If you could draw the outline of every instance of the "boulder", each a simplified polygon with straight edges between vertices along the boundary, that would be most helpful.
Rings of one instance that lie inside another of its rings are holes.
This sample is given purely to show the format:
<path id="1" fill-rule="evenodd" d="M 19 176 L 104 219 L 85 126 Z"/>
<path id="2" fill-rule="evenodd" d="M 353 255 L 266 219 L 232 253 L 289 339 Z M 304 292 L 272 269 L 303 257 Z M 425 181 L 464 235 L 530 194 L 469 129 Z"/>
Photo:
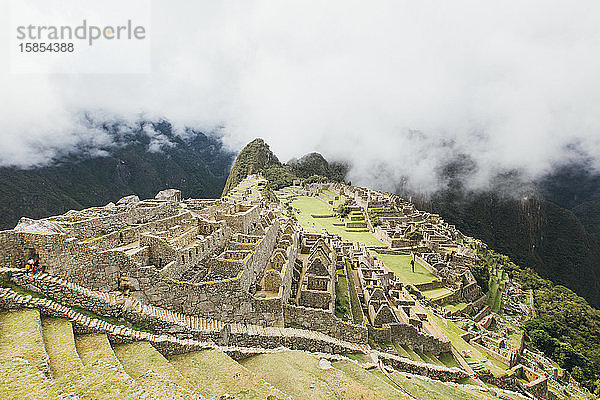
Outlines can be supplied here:
<path id="1" fill-rule="evenodd" d="M 140 202 L 140 200 L 138 196 L 136 195 L 129 195 L 124 197 L 122 197 L 119 201 L 118 199 L 117 205 L 127 205 L 134 204 Z"/>
<path id="2" fill-rule="evenodd" d="M 55 233 L 63 234 L 66 233 L 66 230 L 56 222 L 49 220 L 36 220 L 24 217 L 22 217 L 17 224 L 13 230 L 17 232 Z"/>
<path id="3" fill-rule="evenodd" d="M 155 199 L 160 200 L 174 201 L 178 202 L 181 201 L 181 191 L 176 189 L 167 189 L 159 192 L 155 197 Z"/>

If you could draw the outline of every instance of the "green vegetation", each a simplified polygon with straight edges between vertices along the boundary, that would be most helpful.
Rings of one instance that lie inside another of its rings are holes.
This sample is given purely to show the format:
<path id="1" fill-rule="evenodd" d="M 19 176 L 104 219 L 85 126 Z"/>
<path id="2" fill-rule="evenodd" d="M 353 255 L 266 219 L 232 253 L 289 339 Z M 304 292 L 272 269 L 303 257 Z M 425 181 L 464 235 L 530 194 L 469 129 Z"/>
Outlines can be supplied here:
<path id="1" fill-rule="evenodd" d="M 366 230 L 356 231 L 347 230 L 344 226 L 334 225 L 339 224 L 340 220 L 336 217 L 315 218 L 311 215 L 332 215 L 333 211 L 329 207 L 324 201 L 316 197 L 308 196 L 299 196 L 291 202 L 291 206 L 295 209 L 301 210 L 299 213 L 295 212 L 293 214 L 304 229 L 310 232 L 319 233 L 324 229 L 333 234 L 339 235 L 343 239 L 349 241 L 360 241 L 368 246 L 383 246 L 384 244 L 371 233 Z"/>
<path id="2" fill-rule="evenodd" d="M 265 168 L 261 170 L 262 175 L 269 181 L 269 185 L 270 189 L 274 190 L 278 190 L 292 185 L 295 178 L 296 177 L 284 168 L 285 167 L 272 165 Z"/>
<path id="3" fill-rule="evenodd" d="M 452 313 L 463 310 L 463 309 L 467 307 L 467 305 L 466 303 L 458 302 L 450 302 L 452 303 L 447 303 L 443 305 L 443 307 Z"/>
<path id="4" fill-rule="evenodd" d="M 59 395 L 54 383 L 43 376 L 38 369 L 29 363 L 24 359 L 17 358 L 0 362 L 0 398 L 6 400 L 28 400 L 51 399 L 64 399 L 64 397 Z"/>
<path id="5" fill-rule="evenodd" d="M 272 152 L 267 144 L 261 139 L 255 139 L 244 147 L 238 155 L 228 176 L 222 195 L 224 196 L 250 174 L 262 172 L 266 169 L 272 171 L 271 178 L 273 178 L 276 174 L 275 168 L 283 166 Z"/>
<path id="6" fill-rule="evenodd" d="M 349 215 L 351 211 L 350 202 L 349 200 L 346 200 L 346 202 L 336 208 L 336 212 L 340 218 L 345 218 Z"/>
<path id="7" fill-rule="evenodd" d="M 314 183 L 324 183 L 329 181 L 329 179 L 327 177 L 319 175 L 311 175 L 311 176 L 305 179 L 303 179 L 303 183 L 307 184 Z"/>
<path id="8" fill-rule="evenodd" d="M 331 181 L 344 182 L 348 167 L 340 163 L 328 163 L 319 153 L 311 153 L 298 160 L 293 159 L 287 164 L 282 164 L 262 139 L 255 139 L 244 147 L 237 157 L 224 187 L 222 195 L 226 194 L 249 174 L 260 173 L 269 181 L 270 189 L 277 190 L 292 185 L 294 179 L 300 179 L 307 183 L 324 182 Z"/>
<path id="9" fill-rule="evenodd" d="M 97 360 L 84 366 L 81 369 L 67 373 L 56 380 L 58 386 L 62 391 L 75 394 L 82 399 L 115 400 L 139 398 L 139 393 L 140 389 L 135 383 L 124 371 L 116 369 L 111 365 L 107 364 L 102 360 Z"/>
<path id="10" fill-rule="evenodd" d="M 533 290 L 536 317 L 528 320 L 524 324 L 526 340 L 555 361 L 563 368 L 569 371 L 590 390 L 600 390 L 600 317 L 600 311 L 591 307 L 586 300 L 578 296 L 572 290 L 560 285 L 553 285 L 551 281 L 542 278 L 531 269 L 519 267 L 506 256 L 487 250 L 483 254 L 488 260 L 492 260 L 508 274 L 510 278 L 521 284 L 524 290 Z"/>
<path id="11" fill-rule="evenodd" d="M 438 299 L 451 294 L 453 293 L 452 290 L 448 289 L 449 288 L 441 287 L 443 288 L 429 289 L 431 290 L 422 291 L 423 296 L 426 298 L 432 299 L 433 300 Z"/>
<path id="12" fill-rule="evenodd" d="M 338 182 L 344 182 L 347 173 L 348 167 L 345 163 L 333 162 L 329 163 L 321 154 L 313 152 L 304 156 L 298 160 L 294 159 L 290 160 L 286 165 L 286 168 L 293 174 L 302 179 L 306 179 L 305 183 L 319 182 L 319 177 Z"/>
<path id="13" fill-rule="evenodd" d="M 471 266 L 471 271 L 478 284 L 482 288 L 483 293 L 487 293 L 489 289 L 490 273 L 490 269 L 488 265 L 484 263 L 478 263 Z"/>
<path id="14" fill-rule="evenodd" d="M 421 209 L 438 213 L 449 223 L 455 225 L 465 234 L 482 240 L 491 248 L 509 256 L 515 263 L 524 267 L 531 267 L 543 277 L 568 287 L 587 299 L 590 304 L 596 307 L 600 306 L 600 268 L 600 244 L 594 241 L 584 225 L 591 226 L 594 217 L 589 213 L 596 208 L 592 205 L 581 216 L 581 220 L 570 210 L 536 195 L 525 198 L 521 196 L 503 195 L 502 192 L 513 193 L 512 185 L 523 185 L 515 182 L 502 182 L 499 176 L 499 184 L 504 185 L 501 191 L 477 192 L 470 192 L 459 185 L 450 185 L 448 190 L 416 205 Z M 559 191 L 558 195 L 568 197 L 570 193 L 576 193 L 582 186 L 579 180 L 570 178 L 568 189 Z M 588 190 L 598 191 L 599 184 L 589 185 Z M 566 206 L 572 205 L 561 202 Z"/>
<path id="15" fill-rule="evenodd" d="M 437 279 L 435 276 L 419 263 L 415 260 L 415 271 L 413 274 L 411 264 L 412 256 L 408 255 L 403 255 L 389 254 L 374 252 L 374 255 L 383 262 L 386 266 L 392 270 L 401 281 L 412 284 L 419 284 L 431 282 Z"/>
<path id="16" fill-rule="evenodd" d="M 507 365 L 482 352 L 461 338 L 461 335 L 465 333 L 465 331 L 457 326 L 454 322 L 434 315 L 433 318 L 438 326 L 439 326 L 451 342 L 453 347 L 460 352 L 466 353 L 464 357 L 467 362 L 479 362 L 487 368 L 496 376 L 502 375 L 508 367 Z"/>
<path id="17" fill-rule="evenodd" d="M 397 399 L 409 398 L 406 394 L 399 389 L 395 387 L 377 370 L 378 374 L 373 373 L 364 369 L 355 363 L 354 362 L 344 360 L 332 363 L 335 368 L 341 371 L 347 376 L 357 382 L 367 387 L 376 391 L 382 399 L 396 400 Z"/>
<path id="18" fill-rule="evenodd" d="M 81 369 L 83 365 L 76 350 L 72 326 L 68 320 L 60 318 L 42 318 L 42 331 L 45 348 L 49 357 L 50 363 L 50 371 L 53 378 L 58 379 L 72 372 Z"/>
<path id="19" fill-rule="evenodd" d="M 101 359 L 108 364 L 116 366 L 120 365 L 116 357 L 106 334 L 86 334 L 84 335 L 77 335 L 75 338 L 75 344 L 77 352 L 81 360 L 85 364 L 93 363 L 93 361 Z"/>
<path id="20" fill-rule="evenodd" d="M 135 379 L 138 384 L 157 398 L 184 399 L 195 397 L 193 392 L 189 389 L 193 386 L 148 342 L 140 341 L 118 345 L 114 347 L 114 351 L 128 375 Z"/>
<path id="21" fill-rule="evenodd" d="M 46 363 L 46 354 L 43 341 L 40 332 L 40 315 L 38 309 L 23 309 L 21 310 L 0 312 L 0 361 L 9 361 L 17 357 L 26 360 L 40 371 L 44 370 Z"/>
<path id="22" fill-rule="evenodd" d="M 354 276 L 352 268 L 350 263 L 348 260 L 344 260 L 345 267 L 347 279 L 348 279 L 349 297 L 350 302 L 352 311 L 353 323 L 362 325 L 364 321 L 364 315 L 360 303 L 354 282 Z"/>
<path id="23" fill-rule="evenodd" d="M 336 292 L 335 309 L 335 316 L 345 321 L 349 321 L 352 320 L 352 316 L 349 297 L 348 286 L 348 281 L 346 275 L 345 270 L 343 270 L 337 274 L 337 281 L 335 287 Z"/>

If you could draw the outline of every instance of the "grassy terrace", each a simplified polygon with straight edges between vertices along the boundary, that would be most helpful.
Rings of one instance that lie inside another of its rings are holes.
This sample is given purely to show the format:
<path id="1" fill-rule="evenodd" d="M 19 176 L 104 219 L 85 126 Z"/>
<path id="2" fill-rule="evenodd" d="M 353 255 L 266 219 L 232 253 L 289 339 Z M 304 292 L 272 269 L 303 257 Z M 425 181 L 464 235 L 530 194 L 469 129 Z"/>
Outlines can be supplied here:
<path id="1" fill-rule="evenodd" d="M 346 275 L 345 268 L 337 271 L 337 280 L 335 288 L 336 290 L 335 315 L 339 318 L 345 321 L 352 321 L 352 316 L 349 295 L 348 280 Z"/>
<path id="2" fill-rule="evenodd" d="M 219 397 L 227 393 L 241 400 L 260 399 L 284 400 L 287 396 L 236 362 L 224 353 L 217 350 L 203 350 L 169 357 L 170 362 L 184 377 L 191 384 L 194 391 L 206 397 Z M 289 366 L 278 367 L 285 372 L 290 370 Z"/>
<path id="3" fill-rule="evenodd" d="M 322 370 L 318 365 L 319 359 L 313 356 L 299 351 L 287 351 L 277 353 L 257 355 L 241 360 L 241 364 L 297 400 L 333 399 L 375 399 L 388 398 L 383 394 L 392 392 L 388 389 L 380 394 L 373 389 L 380 389 L 386 385 L 371 389 L 365 384 L 372 384 L 365 380 L 364 384 L 336 368 Z M 391 398 L 406 398 L 399 395 Z"/>
<path id="4" fill-rule="evenodd" d="M 323 196 L 328 200 L 333 201 L 334 208 L 335 207 L 336 207 L 342 204 L 343 204 L 339 199 L 339 194 L 336 193 L 330 190 L 326 190 L 323 192 Z M 338 200 L 335 200 L 335 197 L 338 196 Z"/>
<path id="5" fill-rule="evenodd" d="M 467 304 L 466 303 L 458 302 L 451 302 L 453 303 L 448 303 L 443 305 L 444 308 L 451 312 L 454 312 L 462 310 L 467 307 Z"/>
<path id="6" fill-rule="evenodd" d="M 384 243 L 379 240 L 371 233 L 363 229 L 349 230 L 340 225 L 344 223 L 338 217 L 313 218 L 312 215 L 330 215 L 334 213 L 333 209 L 328 206 L 324 201 L 316 197 L 308 196 L 298 196 L 290 205 L 295 209 L 301 210 L 299 213 L 294 212 L 294 214 L 303 228 L 310 232 L 319 233 L 324 229 L 330 233 L 338 235 L 343 239 L 349 241 L 359 241 L 368 246 L 384 246 Z M 284 197 L 286 192 L 278 191 L 276 195 Z"/>
<path id="7" fill-rule="evenodd" d="M 466 332 L 450 321 L 437 316 L 433 316 L 433 319 L 446 335 L 454 348 L 460 352 L 466 352 L 467 356 L 463 356 L 467 362 L 472 362 L 476 361 L 480 362 L 496 376 L 502 375 L 508 367 L 507 365 L 480 351 L 476 348 L 462 339 L 461 335 Z"/>
<path id="8" fill-rule="evenodd" d="M 402 255 L 386 254 L 374 252 L 374 255 L 396 274 L 396 276 L 406 283 L 415 284 L 419 284 L 431 282 L 437 279 L 435 275 L 428 271 L 427 269 L 417 262 L 415 262 L 415 271 L 413 274 L 410 262 L 412 257 L 409 255 Z"/>
<path id="9" fill-rule="evenodd" d="M 506 282 L 508 278 L 502 269 L 494 269 L 490 271 L 491 278 L 490 276 L 489 294 L 488 303 L 494 312 L 499 312 L 502 304 L 502 293 Z"/>
<path id="10" fill-rule="evenodd" d="M 453 291 L 447 288 L 443 287 L 424 291 L 422 291 L 422 294 L 427 298 L 434 300 L 436 300 L 453 293 Z"/>

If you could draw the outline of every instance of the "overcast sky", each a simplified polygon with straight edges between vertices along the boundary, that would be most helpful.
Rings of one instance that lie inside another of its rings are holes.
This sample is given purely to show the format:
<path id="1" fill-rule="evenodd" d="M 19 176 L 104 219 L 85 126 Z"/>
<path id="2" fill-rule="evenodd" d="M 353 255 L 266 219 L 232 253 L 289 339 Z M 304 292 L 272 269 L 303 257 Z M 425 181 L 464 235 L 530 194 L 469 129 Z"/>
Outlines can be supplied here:
<path id="1" fill-rule="evenodd" d="M 4 62 L 0 74 L 0 165 L 26 166 L 47 163 L 56 152 L 74 148 L 83 142 L 104 146 L 109 139 L 80 122 L 83 111 L 100 118 L 132 120 L 168 118 L 179 130 L 187 126 L 208 131 L 219 128 L 228 146 L 236 151 L 255 137 L 263 137 L 283 161 L 315 150 L 328 157 L 353 160 L 353 182 L 386 188 L 386 183 L 409 175 L 412 187 L 427 191 L 437 186 L 434 171 L 447 158 L 463 153 L 473 158 L 480 170 L 473 184 L 484 184 L 491 173 L 515 168 L 532 177 L 550 170 L 553 165 L 583 154 L 600 161 L 600 1 L 569 1 L 474 1 L 237 1 L 168 1 L 152 1 L 150 34 L 152 50 L 151 74 L 131 75 L 13 75 Z M 5 27 L 8 16 L 2 15 L 0 22 Z"/>

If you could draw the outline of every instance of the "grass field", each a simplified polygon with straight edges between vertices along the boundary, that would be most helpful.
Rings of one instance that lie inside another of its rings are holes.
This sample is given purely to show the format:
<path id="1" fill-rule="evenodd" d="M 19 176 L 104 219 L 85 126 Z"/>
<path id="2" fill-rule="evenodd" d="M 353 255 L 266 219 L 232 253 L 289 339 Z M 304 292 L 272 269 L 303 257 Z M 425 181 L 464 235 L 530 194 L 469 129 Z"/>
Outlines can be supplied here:
<path id="1" fill-rule="evenodd" d="M 302 227 L 310 232 L 319 233 L 324 229 L 330 233 L 338 235 L 343 239 L 349 241 L 359 241 L 368 246 L 384 246 L 384 243 L 379 240 L 371 233 L 363 229 L 355 231 L 347 231 L 344 226 L 339 226 L 333 225 L 344 223 L 336 217 L 318 218 L 314 218 L 310 215 L 328 215 L 333 214 L 333 210 L 323 201 L 315 197 L 305 196 L 298 196 L 290 205 L 295 209 L 300 210 L 300 213 L 294 213 Z"/>
<path id="2" fill-rule="evenodd" d="M 437 279 L 435 275 L 434 275 L 417 262 L 415 264 L 415 271 L 413 274 L 410 262 L 412 257 L 409 255 L 402 255 L 386 254 L 374 252 L 375 255 L 389 268 L 405 283 L 416 284 L 428 283 Z"/>
<path id="3" fill-rule="evenodd" d="M 502 269 L 495 269 L 490 271 L 491 277 L 490 281 L 489 290 L 488 304 L 494 312 L 499 312 L 502 305 L 502 293 L 506 282 L 508 278 L 507 277 Z"/>

